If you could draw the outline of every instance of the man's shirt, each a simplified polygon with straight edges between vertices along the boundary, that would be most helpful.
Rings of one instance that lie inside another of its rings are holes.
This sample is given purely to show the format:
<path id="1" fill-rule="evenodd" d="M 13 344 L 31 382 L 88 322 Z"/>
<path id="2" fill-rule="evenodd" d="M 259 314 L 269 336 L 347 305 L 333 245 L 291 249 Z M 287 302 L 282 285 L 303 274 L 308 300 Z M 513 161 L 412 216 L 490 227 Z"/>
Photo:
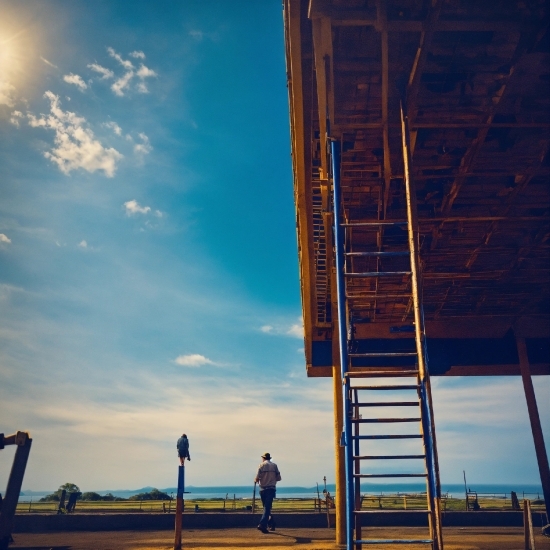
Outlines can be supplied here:
<path id="1" fill-rule="evenodd" d="M 276 482 L 281 480 L 281 476 L 276 464 L 270 461 L 266 460 L 261 463 L 258 469 L 256 479 L 259 483 L 262 489 L 272 488 L 276 488 Z"/>

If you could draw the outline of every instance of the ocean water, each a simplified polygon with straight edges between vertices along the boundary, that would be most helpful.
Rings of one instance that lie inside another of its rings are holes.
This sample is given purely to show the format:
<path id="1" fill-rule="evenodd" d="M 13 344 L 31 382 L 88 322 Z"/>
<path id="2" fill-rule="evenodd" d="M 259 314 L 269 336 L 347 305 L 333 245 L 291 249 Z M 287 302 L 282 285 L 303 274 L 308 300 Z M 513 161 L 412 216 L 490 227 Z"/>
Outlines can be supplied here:
<path id="1" fill-rule="evenodd" d="M 527 497 L 531 499 L 542 498 L 542 486 L 532 484 L 480 484 L 470 483 L 469 489 L 479 494 L 510 497 L 510 492 L 515 491 L 519 498 Z M 224 486 L 202 487 L 190 486 L 186 488 L 188 499 L 215 499 L 226 498 L 233 499 L 252 498 L 253 486 Z M 422 483 L 373 483 L 369 484 L 362 484 L 362 493 L 375 495 L 420 493 L 426 491 L 426 485 Z M 297 487 L 281 485 L 277 487 L 277 497 L 282 498 L 313 498 L 317 496 L 317 487 Z M 464 498 L 465 490 L 463 484 L 448 484 L 442 483 L 442 493 L 455 498 Z M 116 496 L 126 498 L 139 493 L 150 491 L 153 487 L 144 487 L 136 490 L 95 490 L 100 494 L 111 493 Z M 20 498 L 20 502 L 36 501 L 53 491 L 24 491 Z M 158 488 L 169 494 L 176 493 L 176 487 Z M 335 494 L 335 484 L 327 484 L 327 489 L 331 494 Z M 322 496 L 324 485 L 320 483 L 319 490 Z M 255 493 L 258 497 L 258 487 Z"/>

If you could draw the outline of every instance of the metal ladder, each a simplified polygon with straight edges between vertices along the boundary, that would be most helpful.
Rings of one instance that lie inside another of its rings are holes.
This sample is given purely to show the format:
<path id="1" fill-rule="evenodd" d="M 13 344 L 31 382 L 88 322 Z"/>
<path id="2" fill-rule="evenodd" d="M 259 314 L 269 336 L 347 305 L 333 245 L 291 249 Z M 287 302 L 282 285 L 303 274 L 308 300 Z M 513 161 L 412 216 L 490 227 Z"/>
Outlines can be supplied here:
<path id="1" fill-rule="evenodd" d="M 407 221 L 382 220 L 344 224 L 340 177 L 341 154 L 339 141 L 331 140 L 333 196 L 339 342 L 343 385 L 344 427 L 341 444 L 345 447 L 347 550 L 361 549 L 363 545 L 416 544 L 430 545 L 433 550 L 443 550 L 440 508 L 441 494 L 430 383 L 427 361 L 424 325 L 420 289 L 420 274 L 416 204 L 416 199 L 409 172 L 410 162 L 408 120 L 401 108 L 404 179 L 407 202 Z M 358 350 L 354 336 L 354 309 L 348 293 L 349 281 L 373 278 L 386 280 L 409 278 L 410 298 L 414 314 L 415 349 L 399 349 L 399 340 L 395 340 L 397 349 Z M 417 539 L 412 538 L 380 540 L 362 537 L 361 520 L 369 512 L 361 508 L 361 480 L 377 478 L 422 478 L 426 480 L 426 491 L 429 538 Z M 389 250 L 381 243 L 378 251 L 350 251 L 346 232 L 355 227 L 378 230 L 406 225 L 408 250 Z M 421 440 L 422 446 L 419 452 L 411 452 L 408 445 L 404 450 L 381 454 L 361 454 L 361 442 L 376 441 L 402 442 L 409 440 Z M 397 464 L 401 461 L 424 461 L 424 472 L 379 472 L 380 467 L 389 464 Z M 400 411 L 415 407 L 419 414 L 412 416 L 400 414 L 396 417 L 362 417 L 361 412 L 387 407 L 395 408 Z M 419 426 L 419 433 L 387 433 L 371 433 L 374 426 L 395 425 L 402 426 L 412 422 Z M 353 258 L 376 258 L 375 269 L 355 272 L 351 269 L 354 264 Z M 409 256 L 411 267 L 382 270 L 380 266 L 399 256 Z M 364 399 L 365 395 L 389 394 L 400 396 L 389 401 Z M 413 378 L 407 383 L 384 382 L 381 386 L 370 382 L 374 379 L 391 379 Z M 356 367 L 353 361 L 377 362 L 382 365 Z M 401 366 L 404 360 L 413 362 L 413 366 Z M 361 433 L 361 427 L 371 428 L 369 433 Z M 369 381 L 367 385 L 357 384 L 360 379 Z M 407 394 L 416 394 L 416 399 L 406 398 Z M 365 464 L 371 467 L 368 473 L 364 472 Z"/>

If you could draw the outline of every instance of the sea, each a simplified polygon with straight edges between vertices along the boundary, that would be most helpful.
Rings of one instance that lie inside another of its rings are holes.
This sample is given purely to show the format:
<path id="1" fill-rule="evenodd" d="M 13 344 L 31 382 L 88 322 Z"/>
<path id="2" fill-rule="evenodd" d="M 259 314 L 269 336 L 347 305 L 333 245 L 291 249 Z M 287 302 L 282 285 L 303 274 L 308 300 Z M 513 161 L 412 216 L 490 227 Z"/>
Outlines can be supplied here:
<path id="1" fill-rule="evenodd" d="M 515 491 L 519 498 L 527 498 L 532 499 L 543 498 L 542 486 L 534 484 L 473 484 L 468 485 L 468 490 L 476 492 L 480 495 L 509 498 L 511 491 Z M 206 487 L 192 486 L 186 487 L 186 499 L 234 499 L 252 498 L 253 486 L 250 486 L 216 486 Z M 362 494 L 375 495 L 415 494 L 425 492 L 427 485 L 420 483 L 372 483 L 361 485 Z M 323 483 L 310 487 L 288 486 L 281 485 L 277 487 L 277 497 L 300 499 L 317 497 L 318 491 L 321 495 L 325 487 Z M 126 498 L 141 493 L 150 491 L 153 487 L 148 486 L 132 490 L 122 489 L 97 490 L 93 491 L 102 495 L 110 493 L 118 497 Z M 465 492 L 465 484 L 446 484 L 442 483 L 442 494 L 455 498 L 464 498 Z M 55 491 L 53 488 L 51 491 L 38 491 L 26 490 L 22 491 L 19 502 L 37 501 L 42 497 Z M 160 488 L 158 489 L 169 494 L 176 494 L 176 487 Z M 326 484 L 326 490 L 334 495 L 335 491 L 335 484 Z"/>

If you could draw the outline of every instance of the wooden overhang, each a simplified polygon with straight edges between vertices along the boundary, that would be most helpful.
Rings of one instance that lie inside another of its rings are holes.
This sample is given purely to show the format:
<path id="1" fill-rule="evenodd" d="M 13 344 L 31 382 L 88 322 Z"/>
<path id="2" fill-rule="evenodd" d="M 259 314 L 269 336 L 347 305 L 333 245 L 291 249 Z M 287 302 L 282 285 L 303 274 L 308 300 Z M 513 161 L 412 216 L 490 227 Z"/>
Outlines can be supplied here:
<path id="1" fill-rule="evenodd" d="M 345 221 L 406 220 L 399 112 L 399 101 L 403 100 L 410 118 L 414 179 L 417 191 L 423 295 L 430 373 L 434 375 L 511 375 L 520 374 L 514 332 L 526 339 L 532 374 L 550 374 L 550 154 L 550 104 L 549 3 L 545 0 L 444 0 L 284 0 L 284 12 L 294 180 L 307 372 L 309 376 L 331 376 L 335 352 L 335 304 L 328 137 L 342 142 L 342 184 Z M 348 300 L 359 346 L 382 350 L 397 345 L 414 349 L 411 303 L 407 277 L 385 281 L 373 278 L 348 285 Z M 378 230 L 355 228 L 347 233 L 349 250 L 380 250 L 381 241 L 405 242 L 406 231 L 398 227 L 383 227 Z M 354 271 L 406 269 L 407 258 L 388 259 L 352 257 Z"/>

